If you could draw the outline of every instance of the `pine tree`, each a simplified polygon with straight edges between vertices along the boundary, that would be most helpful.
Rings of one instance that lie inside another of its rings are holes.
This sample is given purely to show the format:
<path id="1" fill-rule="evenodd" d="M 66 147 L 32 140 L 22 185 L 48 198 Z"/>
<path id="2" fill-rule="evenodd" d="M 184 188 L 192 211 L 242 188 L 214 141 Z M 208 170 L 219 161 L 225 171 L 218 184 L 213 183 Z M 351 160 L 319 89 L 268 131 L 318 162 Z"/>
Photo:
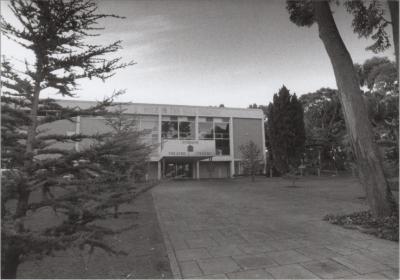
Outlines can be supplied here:
<path id="1" fill-rule="evenodd" d="M 98 14 L 95 1 L 89 0 L 72 0 L 68 1 L 56 0 L 43 1 L 39 0 L 11 0 L 9 6 L 22 27 L 17 28 L 1 18 L 1 27 L 3 34 L 25 48 L 33 52 L 36 61 L 31 63 L 26 60 L 25 69 L 17 69 L 5 58 L 2 64 L 2 77 L 3 93 L 1 97 L 2 107 L 2 168 L 6 170 L 2 175 L 2 278 L 16 278 L 18 265 L 28 256 L 35 255 L 40 257 L 56 250 L 64 250 L 72 246 L 78 246 L 82 249 L 86 245 L 91 248 L 98 247 L 113 253 L 120 252 L 103 242 L 104 236 L 117 232 L 97 225 L 94 222 L 116 214 L 108 209 L 115 209 L 120 204 L 132 200 L 137 194 L 135 186 L 121 179 L 118 183 L 110 167 L 116 162 L 123 162 L 128 151 L 135 147 L 141 155 L 137 160 L 145 161 L 148 149 L 138 142 L 137 136 L 130 132 L 125 134 L 113 132 L 93 135 L 63 135 L 43 133 L 40 126 L 61 118 L 73 121 L 77 115 L 102 115 L 110 111 L 108 107 L 112 104 L 113 96 L 86 110 L 63 108 L 51 99 L 40 99 L 41 93 L 45 90 L 52 90 L 64 96 L 73 96 L 79 79 L 88 78 L 98 78 L 105 80 L 115 74 L 115 70 L 123 68 L 134 63 L 122 63 L 120 58 L 105 59 L 103 55 L 110 55 L 121 48 L 121 41 L 104 46 L 86 43 L 85 37 L 95 35 L 92 31 L 100 29 L 96 25 L 98 20 L 109 17 L 120 18 L 116 15 Z M 44 229 L 36 229 L 28 223 L 40 209 L 51 209 L 60 217 L 60 223 L 50 225 Z M 94 142 L 89 148 L 78 151 L 59 148 L 54 143 L 79 141 L 85 138 L 91 138 Z M 42 201 L 32 201 L 31 196 L 40 192 L 42 196 Z"/>
<path id="2" fill-rule="evenodd" d="M 267 116 L 267 128 L 269 139 L 269 145 L 274 167 L 282 174 L 287 173 L 290 169 L 298 166 L 303 152 L 304 152 L 305 138 L 305 133 L 303 117 L 303 110 L 301 104 L 297 99 L 296 95 L 291 95 L 286 87 L 284 85 L 273 98 L 273 102 L 269 104 Z"/>
<path id="3" fill-rule="evenodd" d="M 291 127 L 292 132 L 294 136 L 291 140 L 292 140 L 290 145 L 289 152 L 289 156 L 292 160 L 290 161 L 297 165 L 293 166 L 298 166 L 303 155 L 305 148 L 305 138 L 306 140 L 305 130 L 303 108 L 295 93 L 291 96 L 290 103 Z"/>
<path id="4" fill-rule="evenodd" d="M 112 164 L 109 168 L 117 178 L 118 181 L 131 180 L 139 181 L 142 180 L 146 172 L 146 165 L 142 163 L 148 161 L 148 157 L 151 151 L 154 147 L 149 146 L 143 140 L 145 133 L 139 130 L 137 125 L 138 119 L 134 116 L 130 116 L 125 114 L 126 109 L 122 103 L 119 103 L 114 106 L 111 113 L 108 113 L 105 118 L 105 123 L 114 130 L 114 134 L 112 140 L 109 144 L 110 149 L 119 149 L 118 153 L 118 157 L 112 160 Z"/>

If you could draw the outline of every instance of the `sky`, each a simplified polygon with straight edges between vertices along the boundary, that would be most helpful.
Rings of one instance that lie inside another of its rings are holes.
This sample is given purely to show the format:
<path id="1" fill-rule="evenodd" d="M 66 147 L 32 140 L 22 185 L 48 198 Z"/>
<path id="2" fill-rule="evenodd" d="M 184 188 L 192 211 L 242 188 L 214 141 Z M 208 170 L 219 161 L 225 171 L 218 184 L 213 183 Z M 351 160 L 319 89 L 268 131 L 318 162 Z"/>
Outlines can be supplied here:
<path id="1" fill-rule="evenodd" d="M 210 106 L 245 107 L 254 103 L 265 105 L 271 101 L 274 94 L 284 85 L 293 93 L 299 95 L 314 91 L 322 87 L 337 88 L 331 64 L 321 41 L 318 36 L 317 26 L 307 27 L 298 27 L 290 22 L 285 1 L 275 0 L 268 1 L 260 0 L 99 0 L 99 12 L 111 13 L 126 17 L 126 19 L 118 19 L 112 18 L 101 21 L 99 25 L 105 27 L 96 39 L 96 43 L 106 44 L 118 40 L 123 40 L 123 49 L 113 56 L 121 56 L 124 61 L 136 61 L 136 65 L 118 71 L 116 75 L 105 82 L 94 80 L 80 81 L 80 90 L 76 92 L 74 99 L 87 100 L 102 100 L 104 96 L 109 96 L 114 90 L 125 89 L 126 93 L 117 100 L 144 103 L 176 104 Z M 332 10 L 341 35 L 354 61 L 360 63 L 377 55 L 364 49 L 371 44 L 370 40 L 358 37 L 351 29 L 351 15 L 346 12 L 343 6 L 332 4 Z M 30 56 L 29 52 L 21 49 L 14 43 L 2 37 L 1 44 L 1 54 L 14 58 L 16 64 L 21 64 L 21 59 Z M 7 7 L 7 1 L 1 1 L 1 13 L 7 20 L 13 18 Z M 387 56 L 394 60 L 392 48 L 377 56 Z"/>

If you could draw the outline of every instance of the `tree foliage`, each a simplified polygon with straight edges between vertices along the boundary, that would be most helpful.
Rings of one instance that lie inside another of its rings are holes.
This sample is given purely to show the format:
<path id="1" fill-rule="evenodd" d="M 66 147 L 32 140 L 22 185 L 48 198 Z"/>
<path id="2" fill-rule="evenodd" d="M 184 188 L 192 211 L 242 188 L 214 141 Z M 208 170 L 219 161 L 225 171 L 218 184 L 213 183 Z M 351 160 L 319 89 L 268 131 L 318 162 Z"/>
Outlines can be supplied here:
<path id="1" fill-rule="evenodd" d="M 318 25 L 319 36 L 323 43 L 332 64 L 339 92 L 349 138 L 358 165 L 359 175 L 361 181 L 365 188 L 369 204 L 373 213 L 376 217 L 382 217 L 390 215 L 393 210 L 392 204 L 393 198 L 386 181 L 380 153 L 377 146 L 374 141 L 372 128 L 367 118 L 368 114 L 359 85 L 359 80 L 351 57 L 345 45 L 334 20 L 330 5 L 330 1 L 303 0 L 296 4 L 290 1 L 287 2 L 287 8 L 292 22 L 300 26 L 311 26 L 315 21 Z M 378 32 L 371 37 L 376 40 L 374 50 L 381 50 L 387 48 L 388 34 L 383 32 L 384 28 L 379 25 L 376 21 L 372 21 L 371 30 L 378 27 Z M 398 66 L 398 4 L 397 10 L 391 8 L 395 7 L 389 2 L 391 16 L 393 20 L 392 24 L 394 44 L 395 45 L 397 66 Z M 370 14 L 363 15 L 363 11 L 359 9 L 354 15 L 359 17 L 355 19 L 357 24 L 367 16 L 367 20 L 371 20 Z M 368 27 L 364 22 L 357 26 L 356 32 Z M 361 1 L 355 1 L 362 5 L 366 4 Z M 372 9 L 374 14 L 380 9 Z M 354 10 L 350 6 L 350 11 Z M 382 16 L 377 13 L 377 17 Z"/>
<path id="2" fill-rule="evenodd" d="M 352 24 L 353 30 L 360 37 L 371 38 L 375 43 L 365 48 L 376 53 L 384 51 L 392 45 L 389 34 L 386 28 L 390 25 L 395 26 L 399 23 L 394 19 L 392 19 L 393 15 L 388 16 L 382 1 L 375 0 L 367 1 L 359 1 L 347 0 L 343 2 L 347 12 L 353 16 Z M 299 1 L 287 0 L 287 9 L 289 13 L 290 20 L 297 25 L 310 27 L 315 21 L 314 9 L 312 0 L 301 0 Z M 393 39 L 395 46 L 395 54 L 397 57 L 398 47 L 398 37 L 398 29 L 393 31 Z M 397 6 L 397 21 L 398 19 L 398 4 Z M 387 2 L 397 2 L 399 1 L 389 1 Z"/>
<path id="3" fill-rule="evenodd" d="M 109 149 L 118 149 L 118 157 L 112 159 L 111 164 L 108 168 L 112 173 L 116 175 L 118 180 L 132 180 L 139 181 L 143 179 L 146 172 L 146 166 L 144 162 L 148 161 L 148 157 L 151 151 L 154 147 L 149 146 L 144 140 L 146 133 L 145 131 L 140 131 L 137 125 L 137 118 L 134 116 L 125 114 L 126 109 L 124 108 L 124 104 L 116 104 L 112 110 L 112 112 L 107 114 L 104 122 L 113 129 L 114 133 L 109 145 Z"/>
<path id="4" fill-rule="evenodd" d="M 244 169 L 245 173 L 250 175 L 253 182 L 255 181 L 255 175 L 261 172 L 262 170 L 262 163 L 263 163 L 261 151 L 257 145 L 252 141 L 250 141 L 246 144 L 240 146 L 240 149 L 242 157 L 242 162 Z"/>
<path id="5" fill-rule="evenodd" d="M 136 194 L 135 186 L 122 180 L 118 181 L 111 167 L 116 163 L 125 162 L 127 153 L 134 147 L 141 153 L 134 155 L 134 160 L 144 162 L 148 151 L 133 132 L 111 132 L 93 135 L 73 134 L 54 134 L 42 129 L 46 124 L 50 124 L 59 119 L 65 119 L 75 123 L 77 116 L 89 116 L 105 114 L 118 92 L 97 105 L 85 110 L 74 108 L 63 108 L 54 99 L 40 99 L 42 91 L 49 90 L 64 96 L 73 96 L 78 85 L 77 80 L 85 78 L 98 78 L 104 80 L 114 75 L 116 70 L 132 65 L 133 62 L 123 63 L 119 57 L 106 59 L 121 48 L 121 42 L 117 41 L 107 45 L 96 45 L 87 43 L 87 36 L 98 36 L 95 32 L 101 28 L 97 26 L 99 20 L 109 17 L 120 18 L 117 16 L 97 13 L 96 1 L 88 0 L 51 0 L 47 1 L 35 0 L 11 0 L 9 6 L 21 27 L 16 27 L 1 18 L 1 28 L 4 35 L 24 48 L 33 51 L 34 61 L 25 60 L 25 69 L 15 68 L 9 60 L 3 58 L 2 69 L 2 77 L 3 93 L 1 97 L 2 105 L 2 168 L 7 170 L 2 174 L 2 278 L 15 278 L 18 266 L 26 257 L 34 255 L 41 256 L 73 246 L 82 248 L 86 245 L 91 248 L 98 247 L 112 253 L 120 253 L 102 241 L 105 236 L 117 232 L 99 225 L 95 221 L 107 218 L 115 207 L 134 198 Z M 49 224 L 44 228 L 36 228 L 31 222 L 41 209 L 51 210 L 59 218 L 57 223 Z M 64 144 L 73 143 L 84 139 L 93 139 L 92 146 L 80 151 L 62 148 Z"/>
<path id="6" fill-rule="evenodd" d="M 345 5 L 347 11 L 353 15 L 352 25 L 353 31 L 359 35 L 359 37 L 363 37 L 367 38 L 370 37 L 375 41 L 372 45 L 367 47 L 367 50 L 370 50 L 376 53 L 383 51 L 391 46 L 390 37 L 385 28 L 390 24 L 390 20 L 385 17 L 384 5 L 382 1 L 373 0 L 371 1 L 345 1 L 344 5 Z"/>
<path id="7" fill-rule="evenodd" d="M 282 174 L 287 173 L 289 169 L 297 167 L 300 163 L 300 160 L 304 151 L 305 139 L 305 132 L 303 116 L 303 109 L 295 94 L 291 95 L 286 87 L 284 85 L 273 98 L 273 102 L 269 104 L 267 118 L 267 129 L 269 137 L 269 143 L 273 160 L 274 167 Z"/>
<path id="8" fill-rule="evenodd" d="M 368 110 L 368 115 L 375 133 L 375 140 L 382 148 L 386 165 L 385 169 L 386 173 L 392 173 L 388 176 L 394 176 L 393 169 L 397 169 L 398 165 L 398 129 L 399 124 L 398 120 L 399 110 L 399 92 L 397 71 L 395 63 L 384 57 L 374 57 L 367 60 L 361 65 L 354 65 L 358 69 L 360 85 L 367 87 L 364 95 Z"/>
<path id="9" fill-rule="evenodd" d="M 343 169 L 345 168 L 346 154 L 347 146 L 343 143 L 346 132 L 345 122 L 337 90 L 335 90 L 328 88 L 322 88 L 314 92 L 302 95 L 300 99 L 304 109 L 304 119 L 306 134 L 306 145 L 311 149 L 319 149 L 321 153 L 321 158 L 320 160 L 323 165 L 318 167 L 325 168 L 333 168 Z M 313 162 L 318 161 L 314 157 Z M 332 162 L 336 166 L 330 166 Z"/>

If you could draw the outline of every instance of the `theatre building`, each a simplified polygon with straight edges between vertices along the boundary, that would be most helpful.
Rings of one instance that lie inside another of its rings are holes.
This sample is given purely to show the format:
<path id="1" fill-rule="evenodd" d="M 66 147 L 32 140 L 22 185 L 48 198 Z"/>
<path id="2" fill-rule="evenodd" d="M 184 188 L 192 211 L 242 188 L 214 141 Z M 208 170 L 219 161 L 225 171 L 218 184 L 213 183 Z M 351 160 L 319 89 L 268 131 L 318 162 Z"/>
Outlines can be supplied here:
<path id="1" fill-rule="evenodd" d="M 200 179 L 201 178 L 228 178 L 242 173 L 240 145 L 245 145 L 251 140 L 258 146 L 265 163 L 265 149 L 263 117 L 263 112 L 258 109 L 251 109 L 170 105 L 126 103 L 123 105 L 124 113 L 136 119 L 136 125 L 137 129 L 144 131 L 144 141 L 152 145 L 153 149 L 148 166 L 147 179 L 159 179 L 167 177 Z M 82 117 L 77 118 L 75 123 L 64 120 L 59 121 L 57 134 L 64 130 L 66 134 L 80 133 L 87 134 L 105 132 L 109 129 L 101 117 Z M 65 107 L 78 107 L 84 109 L 94 105 L 94 102 L 82 101 L 59 100 L 59 104 Z M 76 143 L 74 149 L 81 149 L 85 148 L 85 143 Z"/>

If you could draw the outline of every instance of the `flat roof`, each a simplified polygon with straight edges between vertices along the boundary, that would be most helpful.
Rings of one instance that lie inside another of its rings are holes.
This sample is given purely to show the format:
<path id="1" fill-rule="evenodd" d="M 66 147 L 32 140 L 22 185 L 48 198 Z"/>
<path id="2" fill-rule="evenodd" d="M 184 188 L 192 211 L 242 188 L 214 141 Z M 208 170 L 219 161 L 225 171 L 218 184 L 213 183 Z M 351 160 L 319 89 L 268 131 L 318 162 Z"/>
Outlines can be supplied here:
<path id="1" fill-rule="evenodd" d="M 163 104 L 140 103 L 126 102 L 116 102 L 116 104 L 121 104 L 126 114 L 158 115 L 158 114 L 165 115 L 190 116 L 194 116 L 225 117 L 250 118 L 264 119 L 264 115 L 262 109 L 239 108 L 225 107 L 203 106 L 185 105 Z M 97 101 L 73 100 L 55 100 L 60 105 L 66 107 L 77 107 L 82 109 L 86 109 L 97 104 Z"/>

